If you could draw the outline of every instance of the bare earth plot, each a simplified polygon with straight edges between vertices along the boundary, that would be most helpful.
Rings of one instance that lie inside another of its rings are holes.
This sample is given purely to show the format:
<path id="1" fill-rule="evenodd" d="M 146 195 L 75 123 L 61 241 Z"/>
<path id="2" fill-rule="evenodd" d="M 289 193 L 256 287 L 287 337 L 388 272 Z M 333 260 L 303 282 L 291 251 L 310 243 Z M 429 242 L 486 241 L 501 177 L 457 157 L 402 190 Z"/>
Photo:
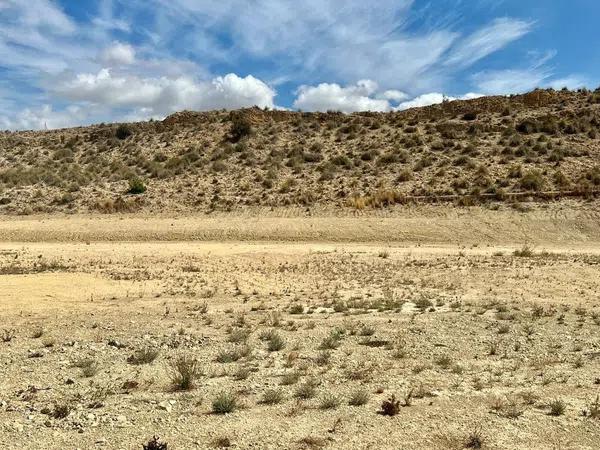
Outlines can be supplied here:
<path id="1" fill-rule="evenodd" d="M 154 434 L 174 449 L 212 448 L 265 449 L 445 449 L 476 448 L 505 449 L 597 449 L 600 445 L 600 232 L 596 203 L 548 207 L 521 213 L 507 209 L 415 207 L 379 215 L 305 217 L 295 214 L 158 217 L 132 216 L 13 217 L 0 220 L 0 440 L 9 449 L 141 448 Z M 399 402 L 393 416 L 382 415 L 382 404 L 393 395 Z"/>

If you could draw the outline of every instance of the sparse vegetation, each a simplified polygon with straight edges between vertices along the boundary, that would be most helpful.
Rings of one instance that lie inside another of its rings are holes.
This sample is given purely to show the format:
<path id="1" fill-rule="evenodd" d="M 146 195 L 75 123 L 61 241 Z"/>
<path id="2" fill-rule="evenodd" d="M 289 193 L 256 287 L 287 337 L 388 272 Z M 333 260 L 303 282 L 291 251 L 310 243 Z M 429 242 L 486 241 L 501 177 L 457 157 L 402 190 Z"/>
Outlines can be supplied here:
<path id="1" fill-rule="evenodd" d="M 170 367 L 172 385 L 173 385 L 175 389 L 185 391 L 193 389 L 197 380 L 202 374 L 201 366 L 198 360 L 192 356 L 183 354 L 179 356 L 171 362 Z"/>
<path id="2" fill-rule="evenodd" d="M 4 244 L 0 252 L 1 333 L 0 438 L 12 448 L 64 448 L 66 435 L 77 447 L 134 448 L 155 432 L 175 447 L 224 448 L 348 448 L 354 446 L 422 446 L 436 448 L 552 448 L 555 437 L 571 447 L 598 447 L 598 437 L 592 432 L 599 417 L 597 364 L 600 276 L 596 198 L 553 192 L 558 169 L 569 177 L 569 190 L 593 188 L 596 150 L 584 133 L 574 134 L 576 118 L 557 120 L 551 135 L 534 112 L 531 130 L 514 128 L 525 119 L 522 104 L 500 96 L 497 105 L 451 103 L 414 113 L 323 114 L 245 111 L 253 132 L 232 142 L 230 112 L 181 115 L 181 123 L 134 124 L 132 136 L 120 141 L 114 134 L 117 125 L 77 130 L 81 137 L 67 146 L 71 131 L 46 132 L 47 144 L 36 146 L 37 133 L 26 134 L 37 155 L 54 160 L 52 169 L 62 181 L 63 160 L 101 159 L 115 176 L 98 171 L 89 184 L 38 184 L 17 188 L 0 187 L 0 199 L 9 198 L 10 204 L 32 205 L 51 188 L 60 202 L 65 192 L 72 194 L 72 210 L 61 203 L 42 211 L 32 207 L 33 217 L 5 217 L 0 227 Z M 47 216 L 45 211 L 80 212 L 100 181 L 111 211 L 128 212 L 118 216 Z M 544 182 L 541 192 L 522 190 L 521 178 L 536 169 Z M 3 149 L 1 157 L 12 163 L 30 157 L 28 147 L 15 141 L 15 151 Z M 135 176 L 151 186 L 146 195 L 125 196 L 127 182 Z M 20 133 L 0 133 L 0 141 L 19 138 Z M 402 183 L 395 181 L 404 169 L 413 177 Z M 180 201 L 180 212 L 171 216 L 168 205 Z M 102 151 L 95 147 L 104 138 L 111 140 Z M 456 203 L 467 196 L 476 202 Z M 464 119 L 471 109 L 477 117 Z"/>
<path id="3" fill-rule="evenodd" d="M 129 186 L 128 193 L 131 194 L 138 195 L 136 194 L 141 194 L 145 192 L 147 188 L 146 187 L 142 180 L 138 178 L 134 178 L 129 181 Z"/>
<path id="4" fill-rule="evenodd" d="M 284 398 L 284 392 L 279 389 L 269 389 L 264 392 L 261 401 L 262 404 L 271 405 L 278 404 L 282 402 Z"/>
<path id="5" fill-rule="evenodd" d="M 566 403 L 563 401 L 559 399 L 553 399 L 549 404 L 549 410 L 550 408 L 549 414 L 553 416 L 560 416 L 564 414 L 566 409 Z"/>
<path id="6" fill-rule="evenodd" d="M 367 404 L 367 403 L 369 399 L 369 392 L 363 389 L 358 389 L 360 390 L 357 390 L 352 393 L 348 402 L 350 406 L 361 406 Z"/>
<path id="7" fill-rule="evenodd" d="M 227 211 L 234 207 L 279 207 L 324 205 L 362 210 L 441 200 L 467 206 L 475 204 L 509 202 L 512 206 L 525 199 L 544 201 L 558 197 L 595 197 L 600 183 L 597 140 L 600 104 L 590 102 L 586 93 L 545 90 L 499 100 L 495 98 L 485 98 L 369 117 L 361 113 L 347 115 L 251 109 L 205 113 L 181 112 L 157 122 L 89 126 L 60 132 L 0 135 L 0 149 L 6 157 L 0 164 L 0 212 L 12 214 L 59 211 L 97 211 L 105 213 L 166 210 L 195 212 L 200 208 L 211 211 Z M 377 187 L 361 184 L 376 169 L 378 180 Z M 123 196 L 122 182 L 132 182 L 126 192 L 137 197 Z M 216 173 L 228 182 L 217 185 L 211 181 Z M 530 103 L 529 98 L 544 95 L 545 103 Z M 149 185 L 154 195 L 141 195 Z M 264 188 L 270 194 L 260 195 Z"/>
<path id="8" fill-rule="evenodd" d="M 134 365 L 138 365 L 149 364 L 153 362 L 158 357 L 159 353 L 157 349 L 150 347 L 144 347 L 137 350 L 131 355 L 128 357 L 127 362 Z"/>
<path id="9" fill-rule="evenodd" d="M 212 412 L 216 414 L 225 414 L 234 412 L 239 406 L 237 396 L 231 392 L 222 391 L 213 399 L 212 404 Z"/>

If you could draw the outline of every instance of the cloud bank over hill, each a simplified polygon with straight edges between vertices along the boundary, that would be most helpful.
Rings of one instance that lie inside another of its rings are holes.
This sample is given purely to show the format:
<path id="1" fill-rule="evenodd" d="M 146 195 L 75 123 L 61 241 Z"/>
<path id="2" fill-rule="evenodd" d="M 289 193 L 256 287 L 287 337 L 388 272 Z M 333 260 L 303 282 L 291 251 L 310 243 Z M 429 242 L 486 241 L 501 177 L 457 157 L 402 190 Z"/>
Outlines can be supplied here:
<path id="1" fill-rule="evenodd" d="M 0 129 L 54 128 L 98 122 L 159 118 L 181 109 L 205 110 L 254 106 L 269 108 L 292 108 L 310 111 L 391 111 L 441 102 L 445 98 L 471 98 L 481 95 L 520 92 L 540 86 L 580 87 L 587 80 L 575 74 L 558 77 L 551 65 L 558 52 L 529 50 L 520 67 L 499 57 L 540 27 L 534 19 L 491 15 L 482 0 L 471 2 L 469 10 L 455 0 L 441 0 L 448 8 L 432 8 L 411 0 L 384 0 L 371 4 L 357 0 L 323 2 L 315 0 L 232 0 L 221 2 L 199 2 L 187 0 L 111 0 L 71 2 L 53 0 L 0 0 Z M 451 15 L 448 11 L 460 12 L 460 19 Z"/>

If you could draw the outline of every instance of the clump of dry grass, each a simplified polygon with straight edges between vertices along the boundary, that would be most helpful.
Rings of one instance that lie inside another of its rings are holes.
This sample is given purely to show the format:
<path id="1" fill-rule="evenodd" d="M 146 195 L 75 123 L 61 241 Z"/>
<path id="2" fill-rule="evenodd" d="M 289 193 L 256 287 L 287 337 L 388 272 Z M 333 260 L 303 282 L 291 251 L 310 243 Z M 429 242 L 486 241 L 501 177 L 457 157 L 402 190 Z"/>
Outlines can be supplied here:
<path id="1" fill-rule="evenodd" d="M 193 389 L 197 380 L 203 373 L 199 361 L 192 356 L 183 354 L 179 356 L 170 363 L 170 372 L 172 385 L 177 390 L 187 391 Z"/>
<path id="2" fill-rule="evenodd" d="M 236 395 L 233 393 L 225 391 L 222 391 L 213 399 L 212 404 L 212 412 L 215 414 L 225 414 L 234 412 L 239 406 L 239 403 Z"/>
<path id="3" fill-rule="evenodd" d="M 6 343 L 10 342 L 14 339 L 16 335 L 16 331 L 13 329 L 4 329 L 0 338 L 2 342 Z"/>
<path id="4" fill-rule="evenodd" d="M 364 405 L 368 403 L 369 397 L 369 393 L 367 390 L 363 389 L 358 389 L 351 393 L 348 403 L 351 406 L 360 406 Z"/>
<path id="5" fill-rule="evenodd" d="M 553 399 L 549 404 L 549 415 L 556 416 L 560 416 L 564 414 L 566 410 L 566 406 L 567 406 L 565 402 L 559 399 Z"/>
<path id="6" fill-rule="evenodd" d="M 530 246 L 526 245 L 521 248 L 522 249 L 517 249 L 513 251 L 513 255 L 517 257 L 530 257 L 534 256 L 534 252 L 533 250 Z"/>
<path id="7" fill-rule="evenodd" d="M 135 351 L 127 359 L 128 364 L 137 365 L 149 364 L 155 361 L 159 354 L 159 350 L 152 347 L 143 347 Z"/>
<path id="8" fill-rule="evenodd" d="M 310 379 L 299 385 L 294 394 L 295 397 L 303 400 L 307 400 L 315 397 L 317 389 L 318 383 L 315 379 Z"/>
<path id="9" fill-rule="evenodd" d="M 100 366 L 97 360 L 93 358 L 81 358 L 77 360 L 71 365 L 82 370 L 82 375 L 87 378 L 90 378 L 96 375 L 100 368 Z"/>
<path id="10" fill-rule="evenodd" d="M 272 405 L 281 403 L 285 397 L 283 391 L 280 389 L 267 389 L 263 394 L 261 399 L 261 403 L 268 405 Z"/>

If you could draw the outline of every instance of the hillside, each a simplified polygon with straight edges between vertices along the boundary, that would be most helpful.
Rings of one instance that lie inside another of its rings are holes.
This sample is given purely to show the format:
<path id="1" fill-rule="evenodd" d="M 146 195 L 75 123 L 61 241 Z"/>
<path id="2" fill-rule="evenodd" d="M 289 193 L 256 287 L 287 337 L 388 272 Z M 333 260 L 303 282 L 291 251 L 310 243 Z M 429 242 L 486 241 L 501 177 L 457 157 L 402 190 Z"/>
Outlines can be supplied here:
<path id="1" fill-rule="evenodd" d="M 309 113 L 250 109 L 228 112 L 180 112 L 159 121 L 124 124 L 105 124 L 61 130 L 0 133 L 0 214 L 21 214 L 62 212 L 219 211 L 255 206 L 268 207 L 290 206 L 365 209 L 385 207 L 397 203 L 443 200 L 465 205 L 489 201 L 509 201 L 594 195 L 600 184 L 600 93 L 540 90 L 523 95 L 449 102 L 433 106 L 392 113 Z"/>

